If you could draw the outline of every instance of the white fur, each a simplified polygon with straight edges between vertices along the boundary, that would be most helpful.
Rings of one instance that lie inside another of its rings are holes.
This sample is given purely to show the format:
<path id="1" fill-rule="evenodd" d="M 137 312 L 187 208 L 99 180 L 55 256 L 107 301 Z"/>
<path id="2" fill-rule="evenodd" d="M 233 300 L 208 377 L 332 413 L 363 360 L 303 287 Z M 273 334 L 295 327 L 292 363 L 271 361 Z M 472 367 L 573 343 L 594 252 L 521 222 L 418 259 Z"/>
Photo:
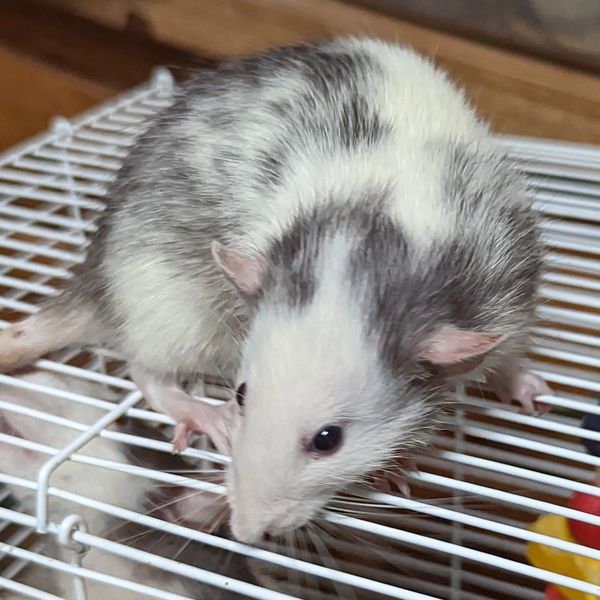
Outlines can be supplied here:
<path id="1" fill-rule="evenodd" d="M 122 348 L 132 364 L 142 365 L 146 370 L 157 373 L 196 372 L 212 371 L 216 366 L 235 361 L 236 357 L 232 352 L 238 344 L 235 333 L 229 330 L 219 318 L 219 306 L 210 311 L 211 295 L 199 278 L 190 275 L 183 277 L 175 270 L 165 265 L 154 252 L 143 255 L 133 255 L 111 265 L 111 281 L 114 286 L 114 297 L 119 299 L 121 313 L 128 319 L 127 327 L 123 328 Z M 204 341 L 203 348 L 199 348 L 199 340 Z"/>
<path id="2" fill-rule="evenodd" d="M 380 191 L 387 196 L 387 210 L 414 247 L 426 249 L 432 241 L 453 235 L 457 225 L 444 197 L 444 148 L 457 141 L 480 143 L 488 134 L 459 90 L 429 62 L 408 49 L 373 40 L 341 40 L 338 47 L 365 51 L 379 67 L 355 84 L 371 108 L 392 132 L 370 148 L 327 147 L 325 136 L 309 131 L 288 131 L 281 142 L 281 118 L 268 105 L 311 90 L 294 69 L 282 70 L 278 79 L 252 96 L 240 82 L 222 82 L 230 93 L 199 95 L 198 114 L 175 115 L 168 135 L 192 143 L 192 152 L 167 150 L 176 154 L 173 166 L 197 171 L 203 199 L 219 198 L 218 211 L 206 207 L 207 220 L 229 230 L 219 241 L 245 253 L 265 252 L 303 210 L 331 200 L 361 204 Z M 233 441 L 234 466 L 230 476 L 234 532 L 242 539 L 253 540 L 264 530 L 277 531 L 302 524 L 324 504 L 335 489 L 381 464 L 408 432 L 424 406 L 412 401 L 401 417 L 383 415 L 384 401 L 394 397 L 377 358 L 377 348 L 364 329 L 364 319 L 345 280 L 348 249 L 345 239 L 335 236 L 323 253 L 317 291 L 312 303 L 298 314 L 289 309 L 260 309 L 248 335 L 242 373 L 248 384 L 246 407 Z M 108 331 L 120 340 L 121 349 L 131 363 L 159 375 L 181 371 L 211 370 L 216 365 L 235 365 L 238 356 L 237 339 L 246 335 L 245 324 L 230 319 L 235 299 L 224 307 L 225 278 L 215 281 L 207 265 L 198 264 L 198 275 L 186 260 L 178 271 L 161 258 L 165 244 L 149 243 L 150 251 L 139 254 L 137 245 L 123 243 L 137 232 L 134 210 L 120 232 L 120 219 L 113 223 L 115 246 L 121 236 L 122 255 L 116 251 L 110 256 L 108 280 L 117 315 L 125 321 L 122 331 Z M 321 427 L 343 420 L 346 440 L 336 454 L 315 461 L 302 447 Z M 277 186 L 260 186 L 265 162 L 258 160 L 265 149 L 278 149 L 281 143 L 289 145 Z M 234 107 L 225 117 L 245 116 L 227 134 L 208 123 L 217 113 L 222 97 Z M 136 198 L 133 207 L 152 221 L 155 215 L 143 194 Z M 164 154 L 149 155 L 145 168 L 159 174 Z M 193 192 L 177 209 L 182 223 L 195 199 Z M 154 242 L 165 232 L 149 221 L 147 241 Z M 342 115 L 328 114 L 323 123 L 337 123 Z M 150 196 L 170 190 L 141 189 Z M 331 110 L 331 106 L 321 101 L 314 110 Z M 226 167 L 218 171 L 216 158 Z M 144 177 L 144 168 L 133 175 Z M 160 179 L 148 178 L 159 187 Z"/>
<path id="3" fill-rule="evenodd" d="M 277 533 L 303 524 L 328 500 L 333 488 L 382 465 L 402 435 L 410 431 L 410 425 L 419 410 L 417 403 L 400 418 L 388 423 L 381 411 L 381 399 L 386 397 L 386 378 L 382 373 L 376 350 L 364 331 L 364 319 L 352 299 L 346 269 L 349 245 L 341 235 L 331 240 L 322 254 L 318 287 L 314 301 L 300 313 L 286 310 L 260 311 L 250 332 L 241 377 L 247 382 L 246 403 L 233 443 L 233 468 L 229 476 L 229 498 L 232 508 L 232 526 L 234 534 L 241 540 L 254 541 L 264 532 Z M 325 425 L 339 423 L 344 425 L 344 442 L 339 451 L 331 456 L 315 459 L 304 452 L 304 445 Z"/>
<path id="4" fill-rule="evenodd" d="M 446 236 L 454 231 L 456 224 L 444 200 L 443 177 L 445 156 L 442 149 L 434 145 L 439 141 L 473 142 L 486 137 L 489 132 L 468 103 L 464 94 L 450 79 L 429 60 L 409 49 L 376 40 L 350 40 L 349 45 L 365 48 L 384 70 L 384 80 L 377 81 L 370 94 L 384 120 L 393 124 L 393 136 L 372 161 L 395 176 L 391 213 L 403 227 L 414 243 L 425 246 L 433 240 Z"/>
<path id="5" fill-rule="evenodd" d="M 461 91 L 454 86 L 445 74 L 411 50 L 374 40 L 350 39 L 337 42 L 341 47 L 366 51 L 380 67 L 380 73 L 373 73 L 359 85 L 374 111 L 393 127 L 391 136 L 379 145 L 359 151 L 330 153 L 321 147 L 322 139 L 290 139 L 289 162 L 281 174 L 282 181 L 275 191 L 261 191 L 253 184 L 259 176 L 260 163 L 255 160 L 261 146 L 250 143 L 244 149 L 244 159 L 226 174 L 238 197 L 222 208 L 234 221 L 242 214 L 245 225 L 242 231 L 232 230 L 224 242 L 248 254 L 266 251 L 270 243 L 290 225 L 299 212 L 333 198 L 359 203 L 378 185 L 389 192 L 388 210 L 414 245 L 426 247 L 434 240 L 450 236 L 456 227 L 454 215 L 449 214 L 443 187 L 444 141 L 476 141 L 485 138 L 488 129 L 478 120 Z M 238 325 L 220 314 L 222 307 L 215 304 L 214 290 L 192 273 L 182 274 L 169 266 L 152 250 L 146 253 L 120 256 L 109 264 L 109 278 L 121 312 L 127 319 L 122 341 L 124 355 L 133 363 L 160 374 L 178 371 L 215 371 L 218 364 L 224 375 L 230 376 L 238 357 L 237 345 L 244 332 Z M 260 91 L 260 100 L 253 105 L 241 94 L 239 100 L 247 116 L 239 126 L 243 128 L 243 139 L 274 140 L 278 135 L 279 117 L 263 108 L 266 102 L 273 103 L 307 91 L 300 77 L 283 73 L 273 84 Z M 180 159 L 201 173 L 210 170 L 215 148 L 237 150 L 235 137 L 215 137 L 215 130 L 199 119 L 191 129 L 188 120 L 181 120 L 181 139 L 190 137 L 193 149 L 190 155 L 182 155 Z M 211 196 L 211 186 L 223 186 L 221 178 L 203 177 L 203 192 Z M 265 198 L 268 193 L 277 193 L 278 198 Z M 222 192 L 215 187 L 215 196 Z"/>
<path id="6" fill-rule="evenodd" d="M 399 138 L 409 139 L 422 143 L 424 139 L 453 139 L 457 141 L 470 141 L 488 134 L 488 127 L 480 121 L 475 112 L 469 105 L 465 95 L 449 78 L 447 74 L 436 67 L 431 61 L 409 48 L 373 39 L 353 39 L 345 42 L 350 48 L 364 48 L 383 68 L 385 75 L 384 83 L 372 90 L 373 96 L 377 98 L 378 109 L 387 120 L 393 123 Z"/>

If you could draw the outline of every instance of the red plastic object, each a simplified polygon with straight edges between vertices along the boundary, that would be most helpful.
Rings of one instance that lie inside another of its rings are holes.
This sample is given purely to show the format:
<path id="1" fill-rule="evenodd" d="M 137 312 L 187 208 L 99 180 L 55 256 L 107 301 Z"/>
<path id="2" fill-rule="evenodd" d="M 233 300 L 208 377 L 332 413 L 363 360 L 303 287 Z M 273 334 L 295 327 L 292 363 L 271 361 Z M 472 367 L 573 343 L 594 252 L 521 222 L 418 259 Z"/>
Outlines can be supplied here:
<path id="1" fill-rule="evenodd" d="M 600 526 L 594 525 L 571 519 L 568 520 L 570 533 L 577 542 L 588 547 L 600 550 Z M 579 492 L 575 492 L 572 496 L 569 503 L 570 508 L 595 515 L 600 516 L 600 497 Z"/>
<path id="2" fill-rule="evenodd" d="M 545 592 L 545 596 L 546 600 L 566 600 L 565 598 L 558 590 L 555 586 L 547 586 Z"/>

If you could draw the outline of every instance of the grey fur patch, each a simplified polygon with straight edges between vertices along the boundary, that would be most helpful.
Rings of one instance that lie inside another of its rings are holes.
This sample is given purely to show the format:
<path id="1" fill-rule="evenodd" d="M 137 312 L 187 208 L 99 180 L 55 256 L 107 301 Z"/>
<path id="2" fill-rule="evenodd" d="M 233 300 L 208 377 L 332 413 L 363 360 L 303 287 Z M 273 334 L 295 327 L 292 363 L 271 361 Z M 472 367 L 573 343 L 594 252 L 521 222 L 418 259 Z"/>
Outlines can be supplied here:
<path id="1" fill-rule="evenodd" d="M 323 47 L 306 45 L 294 56 L 302 66 L 302 73 L 309 85 L 309 91 L 301 97 L 295 100 L 293 108 L 289 106 L 287 112 L 275 107 L 280 114 L 287 113 L 315 135 L 334 144 L 350 149 L 363 144 L 369 145 L 378 143 L 390 132 L 391 126 L 382 122 L 379 116 L 373 110 L 364 94 L 369 92 L 366 86 L 372 73 L 379 74 L 379 68 L 368 55 L 345 51 L 337 53 L 331 51 L 335 44 Z M 337 116 L 337 121 L 331 119 L 332 114 Z"/>
<path id="2" fill-rule="evenodd" d="M 340 121 L 338 125 L 338 133 L 340 137 L 341 145 L 347 149 L 351 149 L 361 145 L 372 146 L 382 141 L 386 135 L 390 133 L 390 127 L 383 124 L 378 114 L 373 111 L 365 97 L 358 94 L 344 101 L 340 109 Z"/>
<path id="3" fill-rule="evenodd" d="M 285 169 L 288 158 L 290 153 L 287 146 L 282 143 L 279 147 L 275 145 L 267 151 L 261 151 L 256 160 L 258 168 L 261 172 L 260 181 L 269 187 L 274 187 L 280 182 L 281 176 Z"/>
<path id="4" fill-rule="evenodd" d="M 427 254 L 405 245 L 401 232 L 391 222 L 383 220 L 376 236 L 364 239 L 363 245 L 351 255 L 353 279 L 362 291 L 362 299 L 371 332 L 378 338 L 383 361 L 393 373 L 404 372 L 406 364 L 415 360 L 415 349 L 421 340 L 442 324 L 449 323 L 461 328 L 482 331 L 498 331 L 508 334 L 519 334 L 527 329 L 532 323 L 542 257 L 542 250 L 537 231 L 535 215 L 525 196 L 521 178 L 504 157 L 481 153 L 459 146 L 452 148 L 447 162 L 445 196 L 451 210 L 459 213 L 459 224 L 453 240 L 433 244 Z"/>
<path id="5" fill-rule="evenodd" d="M 285 115 L 289 122 L 289 133 L 299 132 L 317 142 L 319 147 L 332 152 L 336 150 L 351 150 L 361 146 L 370 147 L 382 142 L 391 131 L 391 126 L 383 122 L 362 93 L 356 90 L 340 87 L 335 95 L 329 94 L 323 97 L 316 97 L 311 93 L 296 98 L 271 104 L 272 114 Z"/>
<path id="6" fill-rule="evenodd" d="M 380 209 L 387 199 L 387 190 L 373 190 L 361 193 L 361 197 L 374 212 L 367 210 L 362 206 L 340 201 L 333 200 L 317 207 L 296 218 L 292 226 L 272 246 L 269 253 L 269 266 L 262 283 L 262 296 L 271 302 L 284 303 L 292 307 L 301 308 L 313 299 L 317 284 L 316 268 L 325 244 L 338 234 L 346 235 L 351 241 L 357 252 L 374 243 L 380 231 L 380 220 L 390 220 Z M 340 261 L 346 261 L 347 256 L 340 256 Z"/>

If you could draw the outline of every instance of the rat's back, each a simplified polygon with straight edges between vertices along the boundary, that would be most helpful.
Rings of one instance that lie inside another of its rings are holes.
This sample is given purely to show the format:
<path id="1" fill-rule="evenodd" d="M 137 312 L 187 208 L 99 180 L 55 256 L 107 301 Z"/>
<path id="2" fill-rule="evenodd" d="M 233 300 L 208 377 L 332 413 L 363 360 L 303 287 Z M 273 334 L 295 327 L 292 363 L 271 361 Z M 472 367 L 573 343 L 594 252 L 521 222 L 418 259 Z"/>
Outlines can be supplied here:
<path id="1" fill-rule="evenodd" d="M 450 144 L 474 142 L 488 138 L 488 131 L 465 100 L 464 94 L 427 60 L 410 49 L 372 39 L 352 38 L 271 51 L 267 54 L 227 65 L 208 77 L 201 76 L 189 85 L 184 103 L 188 116 L 180 121 L 170 121 L 177 138 L 190 140 L 185 155 L 191 176 L 202 182 L 202 193 L 208 199 L 197 208 L 203 210 L 218 238 L 250 253 L 264 250 L 289 227 L 292 220 L 305 210 L 330 201 L 362 203 L 376 186 L 392 191 L 392 211 L 414 232 L 440 225 L 444 208 L 439 202 L 443 194 L 443 170 Z"/>
<path id="2" fill-rule="evenodd" d="M 301 212 L 332 199 L 350 203 L 364 201 L 375 186 L 395 188 L 391 209 L 419 236 L 420 227 L 445 227 L 442 216 L 431 217 L 439 207 L 440 163 L 437 147 L 439 140 L 472 140 L 486 133 L 461 95 L 443 74 L 413 51 L 373 40 L 345 39 L 313 45 L 279 49 L 254 57 L 228 63 L 211 72 L 201 73 L 181 89 L 173 106 L 162 114 L 132 150 L 112 191 L 108 207 L 78 281 L 78 296 L 86 296 L 103 322 L 99 330 L 104 342 L 152 370 L 197 370 L 199 349 L 210 367 L 230 372 L 235 366 L 237 349 L 248 319 L 246 309 L 215 267 L 210 254 L 210 243 L 216 239 L 246 253 L 268 252 L 269 245 L 286 231 Z"/>
<path id="3" fill-rule="evenodd" d="M 315 203 L 324 203 L 333 197 L 360 202 L 359 189 L 380 184 L 410 190 L 425 206 L 435 179 L 438 189 L 445 144 L 476 141 L 487 137 L 487 128 L 480 123 L 461 92 L 427 60 L 407 48 L 371 39 L 348 39 L 277 49 L 265 54 L 225 64 L 213 72 L 201 73 L 182 89 L 175 104 L 161 116 L 132 152 L 115 190 L 112 211 L 119 215 L 112 222 L 117 243 L 146 244 L 178 247 L 180 258 L 196 258 L 216 238 L 250 251 L 262 250 L 300 211 Z M 136 236 L 128 235 L 134 227 Z"/>

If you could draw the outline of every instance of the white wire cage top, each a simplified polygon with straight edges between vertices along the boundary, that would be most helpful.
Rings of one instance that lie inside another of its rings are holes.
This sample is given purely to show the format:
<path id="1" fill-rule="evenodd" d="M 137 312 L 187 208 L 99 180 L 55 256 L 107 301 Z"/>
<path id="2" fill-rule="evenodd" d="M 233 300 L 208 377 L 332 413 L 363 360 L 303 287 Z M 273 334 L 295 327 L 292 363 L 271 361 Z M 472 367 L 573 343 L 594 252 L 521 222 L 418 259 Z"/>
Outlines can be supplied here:
<path id="1" fill-rule="evenodd" d="M 271 599 L 296 598 L 399 598 L 409 600 L 541 599 L 547 582 L 579 591 L 582 599 L 600 597 L 600 582 L 547 571 L 529 564 L 524 556 L 527 543 L 536 543 L 600 561 L 600 551 L 533 531 L 529 527 L 540 515 L 552 514 L 600 526 L 600 517 L 566 507 L 574 491 L 600 497 L 600 488 L 590 484 L 600 466 L 600 457 L 586 453 L 580 438 L 600 442 L 600 433 L 581 428 L 582 414 L 600 415 L 600 202 L 600 150 L 586 146 L 502 137 L 501 141 L 530 174 L 547 248 L 538 325 L 535 330 L 532 365 L 557 392 L 546 400 L 554 410 L 547 416 L 528 416 L 476 393 L 466 392 L 447 430 L 438 436 L 435 452 L 419 459 L 419 472 L 411 474 L 412 497 L 373 491 L 360 514 L 330 512 L 324 537 L 309 537 L 291 549 L 273 545 L 260 550 L 147 511 L 143 500 L 155 487 L 171 486 L 182 494 L 223 494 L 223 487 L 207 477 L 144 466 L 126 459 L 126 449 L 170 456 L 172 446 L 164 439 L 147 433 L 155 427 L 173 424 L 169 418 L 140 407 L 141 395 L 109 354 L 66 350 L 37 362 L 34 376 L 0 375 L 0 416 L 16 430 L 0 426 L 1 537 L 0 585 L 8 596 L 38 598 L 160 598 L 164 599 L 245 597 Z M 104 204 L 103 197 L 129 147 L 152 115 L 170 103 L 173 85 L 169 73 L 160 69 L 152 81 L 74 120 L 56 119 L 50 131 L 0 156 L 0 327 L 34 311 L 42 298 L 54 294 L 85 255 L 86 238 Z M 206 447 L 185 450 L 183 456 L 206 467 L 227 461 Z M 132 523 L 141 529 L 134 535 L 117 537 L 109 533 Z M 127 431 L 114 425 L 123 416 L 145 427 Z M 134 538 L 145 538 L 146 546 L 131 543 Z M 167 538 L 174 551 L 165 551 Z"/>

